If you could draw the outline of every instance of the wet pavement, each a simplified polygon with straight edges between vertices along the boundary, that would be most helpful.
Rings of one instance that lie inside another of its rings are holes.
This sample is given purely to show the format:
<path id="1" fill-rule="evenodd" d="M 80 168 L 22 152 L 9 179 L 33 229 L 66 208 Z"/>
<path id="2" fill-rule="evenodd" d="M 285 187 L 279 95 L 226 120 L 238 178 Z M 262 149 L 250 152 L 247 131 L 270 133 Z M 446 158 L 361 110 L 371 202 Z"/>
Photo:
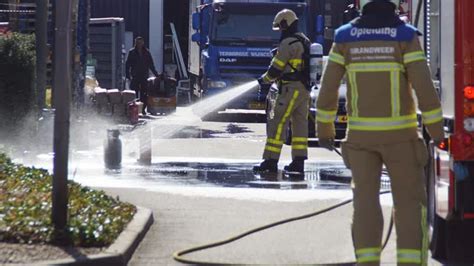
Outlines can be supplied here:
<path id="1" fill-rule="evenodd" d="M 251 169 L 260 160 L 238 160 L 218 158 L 207 158 L 204 153 L 202 158 L 176 157 L 170 159 L 153 156 L 153 165 L 140 165 L 136 159 L 138 157 L 136 148 L 137 142 L 140 137 L 135 131 L 148 125 L 145 123 L 134 126 L 124 126 L 118 127 L 122 133 L 123 151 L 123 162 L 120 170 L 105 170 L 103 159 L 103 143 L 105 134 L 100 130 L 89 131 L 89 137 L 86 145 L 95 149 L 76 150 L 82 146 L 78 145 L 72 145 L 70 170 L 72 178 L 86 185 L 103 187 L 108 186 L 133 187 L 142 187 L 146 188 L 166 185 L 173 186 L 188 186 L 238 188 L 254 188 L 288 190 L 307 190 L 318 189 L 341 190 L 350 190 L 351 174 L 350 170 L 346 169 L 341 160 L 337 161 L 329 160 L 307 160 L 305 174 L 297 176 L 288 176 L 280 170 L 277 174 L 255 174 Z M 249 140 L 252 146 L 256 138 L 265 137 L 250 124 L 228 123 L 210 123 L 184 126 L 177 124 L 173 125 L 171 120 L 169 124 L 150 124 L 153 129 L 153 135 L 160 135 L 162 141 L 173 140 L 188 140 L 196 144 L 204 139 L 220 139 L 226 143 L 231 143 L 234 139 Z M 52 170 L 53 153 L 44 153 L 37 155 L 32 152 L 25 151 L 22 155 L 25 163 Z M 382 188 L 389 189 L 388 177 L 384 175 L 382 179 Z M 288 162 L 281 160 L 279 170 Z M 169 145 L 168 143 L 160 143 L 159 148 Z M 176 147 L 177 150 L 185 147 Z"/>
<path id="2" fill-rule="evenodd" d="M 330 161 L 324 162 L 307 162 L 304 175 L 288 175 L 281 170 L 277 173 L 260 174 L 253 172 L 252 167 L 259 161 L 239 161 L 208 158 L 200 161 L 193 161 L 188 158 L 177 158 L 173 161 L 167 161 L 156 157 L 151 165 L 142 165 L 129 157 L 124 160 L 119 170 L 110 170 L 105 168 L 103 162 L 96 160 L 97 156 L 87 152 L 78 152 L 70 168 L 71 175 L 74 180 L 89 186 L 103 186 L 137 187 L 146 188 L 166 186 L 242 188 L 276 189 L 283 190 L 312 190 L 316 189 L 337 190 L 350 190 L 351 174 L 350 170 L 346 169 L 342 163 Z M 42 166 L 50 169 L 51 165 L 47 162 L 51 160 L 52 155 L 44 154 L 37 157 L 43 161 Z M 390 185 L 388 176 L 382 175 L 382 189 L 389 189 Z M 284 163 L 280 163 L 279 169 L 283 168 Z M 41 165 L 37 161 L 36 166 Z"/>
<path id="3" fill-rule="evenodd" d="M 254 188 L 288 190 L 311 190 L 315 189 L 338 190 L 350 190 L 351 174 L 344 166 L 341 160 L 320 160 L 321 156 L 310 158 L 318 158 L 307 161 L 304 176 L 289 176 L 283 173 L 259 175 L 253 172 L 252 167 L 260 161 L 257 157 L 260 152 L 251 151 L 265 136 L 265 124 L 229 122 L 210 122 L 196 121 L 188 114 L 189 110 L 182 109 L 181 114 L 171 119 L 148 116 L 136 125 L 115 125 L 121 132 L 123 151 L 122 168 L 116 172 L 104 169 L 103 148 L 106 130 L 112 125 L 97 122 L 76 124 L 72 135 L 70 168 L 71 178 L 86 185 L 103 187 L 108 186 L 133 187 L 156 187 L 166 185 L 170 186 L 240 188 Z M 149 133 L 154 140 L 153 157 L 153 164 L 147 166 L 137 163 L 139 140 L 143 138 Z M 32 151 L 25 150 L 21 156 L 25 163 L 52 170 L 52 153 L 41 153 L 37 155 Z M 173 150 L 182 151 L 188 149 L 188 156 L 166 158 L 165 154 L 155 155 Z M 228 154 L 249 154 L 249 160 L 233 160 Z M 190 155 L 192 150 L 189 145 L 199 147 L 200 144 L 202 152 L 196 156 Z M 382 176 L 383 188 L 389 188 L 388 176 Z M 288 159 L 284 159 L 279 162 L 281 170 Z M 215 152 L 219 157 L 213 157 L 207 152 Z M 225 150 L 231 152 L 226 155 L 222 155 Z M 232 144 L 239 140 L 241 144 Z M 202 145 L 208 145 L 204 150 Z M 152 129 L 147 131 L 142 129 Z"/>
<path id="4" fill-rule="evenodd" d="M 201 186 L 205 186 L 241 188 L 258 188 L 281 189 L 285 190 L 292 189 L 348 189 L 350 184 L 350 172 L 346 171 L 342 166 L 338 166 L 331 163 L 313 164 L 307 166 L 304 176 L 295 175 L 289 176 L 280 171 L 276 173 L 257 174 L 251 170 L 254 163 L 219 163 L 197 162 L 165 162 L 161 163 L 156 163 L 149 166 L 132 165 L 126 166 L 118 171 L 105 171 L 106 177 L 124 180 L 124 176 L 128 179 L 137 181 L 142 180 L 161 185 Z"/>
<path id="5" fill-rule="evenodd" d="M 204 129 L 197 126 L 186 126 L 180 129 L 180 131 L 173 134 L 168 138 L 174 139 L 179 138 L 179 139 L 188 138 L 195 138 L 199 139 L 210 138 L 220 138 L 229 137 L 229 134 L 252 133 L 252 131 L 247 127 L 232 123 L 229 123 L 225 128 L 225 130 L 214 130 Z"/>
<path id="6" fill-rule="evenodd" d="M 261 161 L 261 153 L 265 145 L 265 124 L 189 121 L 188 116 L 164 123 L 154 123 L 150 121 L 137 126 L 122 126 L 122 162 L 120 170 L 106 170 L 104 166 L 104 155 L 103 148 L 107 127 L 96 123 L 88 130 L 74 132 L 70 155 L 69 178 L 84 185 L 100 189 L 121 200 L 152 209 L 156 220 L 129 264 L 134 265 L 180 265 L 172 260 L 171 253 L 192 246 L 226 238 L 233 234 L 272 222 L 318 210 L 351 197 L 351 172 L 345 168 L 338 154 L 318 148 L 310 148 L 304 177 L 286 176 L 281 171 L 276 175 L 257 175 L 250 169 Z M 239 241 L 233 245 L 196 255 L 206 261 L 240 262 L 275 264 L 305 264 L 317 262 L 349 261 L 353 259 L 353 250 L 350 238 L 350 206 L 321 216 L 317 219 L 294 223 Z M 141 165 L 137 162 L 141 135 L 135 133 L 148 125 L 152 127 L 152 165 Z M 42 150 L 40 153 L 26 150 L 17 157 L 18 162 L 52 170 L 53 153 Z M 291 162 L 291 147 L 284 145 L 278 169 Z M 397 255 L 393 240 L 385 252 L 386 262 L 392 263 Z M 386 218 L 390 215 L 391 198 L 385 195 L 381 200 Z M 389 189 L 388 176 L 382 176 L 383 189 Z"/>

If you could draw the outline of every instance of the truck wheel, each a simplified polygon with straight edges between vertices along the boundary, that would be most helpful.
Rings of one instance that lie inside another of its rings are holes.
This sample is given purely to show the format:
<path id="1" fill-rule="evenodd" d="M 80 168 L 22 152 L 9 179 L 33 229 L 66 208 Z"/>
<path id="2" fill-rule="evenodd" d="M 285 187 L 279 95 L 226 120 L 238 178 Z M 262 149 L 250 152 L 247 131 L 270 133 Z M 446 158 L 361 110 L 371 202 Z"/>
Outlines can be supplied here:
<path id="1" fill-rule="evenodd" d="M 430 248 L 432 255 L 433 258 L 440 261 L 444 261 L 447 259 L 446 246 L 446 221 L 437 215 L 434 215 L 434 220 L 432 226 L 431 235 L 431 239 Z"/>
<path id="2" fill-rule="evenodd" d="M 309 112 L 308 117 L 308 137 L 311 138 L 315 138 L 316 136 L 316 127 L 315 116 Z"/>
<path id="3" fill-rule="evenodd" d="M 429 144 L 427 148 L 429 157 L 428 162 L 425 168 L 426 185 L 427 197 L 427 203 L 428 225 L 432 227 L 433 226 L 436 213 L 436 199 L 435 195 L 436 183 L 435 177 L 436 178 L 435 168 L 436 164 L 433 144 Z"/>
<path id="4" fill-rule="evenodd" d="M 292 142 L 292 135 L 291 124 L 290 122 L 287 131 L 286 129 L 285 140 L 285 144 L 291 146 Z"/>
<path id="5" fill-rule="evenodd" d="M 194 103 L 198 101 L 201 97 L 200 92 L 201 94 L 202 88 L 202 84 L 200 84 L 200 78 L 192 75 L 190 78 L 191 85 L 190 83 L 191 91 L 191 99 L 192 103 Z"/>
<path id="6" fill-rule="evenodd" d="M 430 239 L 430 249 L 432 253 L 433 258 L 440 260 L 446 260 L 446 224 L 444 220 L 440 217 L 436 215 L 436 195 L 435 197 L 436 182 L 435 177 L 436 179 L 435 167 L 436 165 L 434 149 L 433 143 L 427 146 L 429 158 L 428 163 L 425 168 L 426 183 L 427 199 L 427 216 L 429 229 Z"/>

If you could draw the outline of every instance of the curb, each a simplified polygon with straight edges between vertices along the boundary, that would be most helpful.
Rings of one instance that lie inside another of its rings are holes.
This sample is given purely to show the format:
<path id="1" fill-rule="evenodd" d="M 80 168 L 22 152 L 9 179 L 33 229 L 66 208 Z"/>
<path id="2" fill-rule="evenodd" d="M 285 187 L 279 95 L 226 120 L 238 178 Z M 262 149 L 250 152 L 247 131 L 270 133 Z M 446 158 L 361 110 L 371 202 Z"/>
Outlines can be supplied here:
<path id="1" fill-rule="evenodd" d="M 104 251 L 98 254 L 82 257 L 77 259 L 73 258 L 64 259 L 49 261 L 45 261 L 35 262 L 36 265 L 72 265 L 76 266 L 81 265 L 127 265 L 137 247 L 153 223 L 154 219 L 151 210 L 137 206 L 137 211 L 134 217 L 112 245 L 110 246 Z"/>

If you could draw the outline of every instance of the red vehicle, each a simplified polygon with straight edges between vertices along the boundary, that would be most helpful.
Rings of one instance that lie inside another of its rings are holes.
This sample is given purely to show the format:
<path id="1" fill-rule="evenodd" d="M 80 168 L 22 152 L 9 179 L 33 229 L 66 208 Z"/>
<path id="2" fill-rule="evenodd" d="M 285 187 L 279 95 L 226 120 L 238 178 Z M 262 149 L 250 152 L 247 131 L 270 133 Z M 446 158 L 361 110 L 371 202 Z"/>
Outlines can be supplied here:
<path id="1" fill-rule="evenodd" d="M 0 35 L 5 34 L 7 34 L 9 32 L 8 23 L 9 22 L 0 22 Z"/>
<path id="2" fill-rule="evenodd" d="M 432 157 L 428 170 L 428 179 L 427 186 L 429 202 L 428 220 L 431 227 L 431 249 L 433 257 L 445 263 L 453 264 L 467 263 L 471 265 L 474 263 L 474 0 L 424 0 L 425 12 L 424 21 L 425 29 L 425 45 L 428 59 L 434 79 L 438 85 L 439 93 L 445 117 L 445 123 L 446 141 L 438 147 L 431 147 Z"/>

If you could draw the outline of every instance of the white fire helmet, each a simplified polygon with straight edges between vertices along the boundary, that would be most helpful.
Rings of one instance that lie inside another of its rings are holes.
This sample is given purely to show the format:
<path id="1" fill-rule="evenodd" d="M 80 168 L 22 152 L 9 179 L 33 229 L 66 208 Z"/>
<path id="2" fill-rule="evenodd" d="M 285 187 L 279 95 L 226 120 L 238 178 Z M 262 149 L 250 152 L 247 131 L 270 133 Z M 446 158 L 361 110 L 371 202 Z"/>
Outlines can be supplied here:
<path id="1" fill-rule="evenodd" d="M 273 23 L 273 27 L 272 29 L 276 31 L 280 30 L 284 30 L 288 28 L 294 22 L 298 20 L 296 13 L 289 9 L 282 9 L 275 17 Z"/>
<path id="2" fill-rule="evenodd" d="M 375 2 L 390 2 L 394 4 L 397 8 L 400 6 L 400 0 L 360 0 L 360 10 L 364 10 L 363 9 L 368 3 Z"/>

